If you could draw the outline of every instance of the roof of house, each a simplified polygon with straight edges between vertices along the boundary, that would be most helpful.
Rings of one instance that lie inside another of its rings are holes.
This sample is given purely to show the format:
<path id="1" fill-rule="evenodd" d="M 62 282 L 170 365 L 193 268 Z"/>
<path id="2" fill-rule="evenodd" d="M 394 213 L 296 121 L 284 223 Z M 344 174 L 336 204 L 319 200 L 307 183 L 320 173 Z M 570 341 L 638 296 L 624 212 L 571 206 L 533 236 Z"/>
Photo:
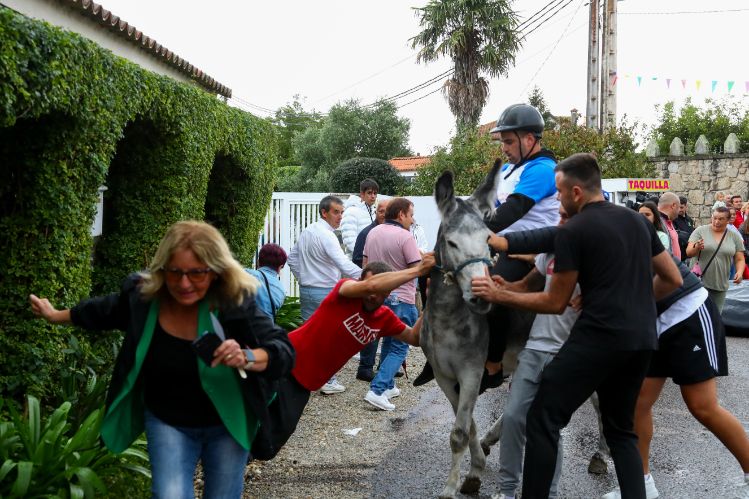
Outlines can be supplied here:
<path id="1" fill-rule="evenodd" d="M 491 129 L 495 127 L 496 125 L 496 121 L 493 121 L 488 123 L 480 125 L 477 130 L 479 136 L 487 134 L 489 134 Z"/>
<path id="2" fill-rule="evenodd" d="M 396 157 L 389 160 L 389 162 L 394 168 L 400 172 L 407 172 L 414 171 L 427 164 L 431 161 L 431 156 L 411 156 L 409 157 Z"/>
<path id="3" fill-rule="evenodd" d="M 110 11 L 105 9 L 101 5 L 89 0 L 60 0 L 60 2 L 96 22 L 113 33 L 120 36 L 129 42 L 138 46 L 166 64 L 187 75 L 207 90 L 229 98 L 232 94 L 232 90 L 205 73 L 152 38 L 144 34 L 134 26 L 121 19 Z"/>

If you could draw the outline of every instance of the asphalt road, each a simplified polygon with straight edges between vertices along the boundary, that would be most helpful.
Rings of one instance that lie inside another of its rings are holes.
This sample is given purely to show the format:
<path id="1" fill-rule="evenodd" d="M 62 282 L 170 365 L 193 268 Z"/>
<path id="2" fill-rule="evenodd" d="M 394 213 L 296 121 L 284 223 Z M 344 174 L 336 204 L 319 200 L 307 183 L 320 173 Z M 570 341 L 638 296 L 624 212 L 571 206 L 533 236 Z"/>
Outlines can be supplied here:
<path id="1" fill-rule="evenodd" d="M 734 498 L 736 486 L 741 483 L 742 473 L 738 464 L 718 440 L 691 416 L 682 400 L 677 386 L 669 381 L 654 409 L 655 431 L 651 452 L 651 470 L 662 498 Z M 415 408 L 404 417 L 391 418 L 392 438 L 397 444 L 370 474 L 368 490 L 373 491 L 371 498 L 408 498 L 437 497 L 444 485 L 450 463 L 449 434 L 454 419 L 448 402 L 432 382 Z M 611 461 L 607 475 L 592 475 L 587 472 L 589 458 L 596 450 L 597 432 L 593 409 L 587 404 L 577 412 L 564 432 L 564 465 L 560 493 L 562 498 L 597 498 L 617 485 Z M 737 417 L 747 430 L 749 423 L 749 338 L 728 338 L 730 375 L 719 379 L 718 386 L 720 403 Z M 499 415 L 508 391 L 503 387 L 480 396 L 475 415 L 482 435 Z M 498 491 L 499 450 L 497 445 L 488 458 L 479 495 L 470 497 L 488 498 Z M 468 469 L 468 457 L 464 457 L 462 471 L 464 477 Z"/>

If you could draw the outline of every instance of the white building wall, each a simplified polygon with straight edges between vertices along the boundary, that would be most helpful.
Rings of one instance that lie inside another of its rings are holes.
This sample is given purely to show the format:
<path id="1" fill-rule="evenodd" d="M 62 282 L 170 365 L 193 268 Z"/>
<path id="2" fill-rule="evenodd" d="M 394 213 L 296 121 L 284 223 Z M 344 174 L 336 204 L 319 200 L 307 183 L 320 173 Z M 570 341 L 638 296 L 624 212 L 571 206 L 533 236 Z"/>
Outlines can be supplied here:
<path id="1" fill-rule="evenodd" d="M 146 69 L 182 82 L 195 84 L 195 82 L 185 74 L 161 62 L 152 55 L 131 42 L 117 35 L 104 26 L 100 25 L 64 4 L 54 0 L 0 0 L 0 4 L 4 5 L 28 17 L 45 21 L 51 24 L 79 34 L 110 50 L 114 53 L 131 61 Z M 156 38 L 160 43 L 164 43 Z"/>

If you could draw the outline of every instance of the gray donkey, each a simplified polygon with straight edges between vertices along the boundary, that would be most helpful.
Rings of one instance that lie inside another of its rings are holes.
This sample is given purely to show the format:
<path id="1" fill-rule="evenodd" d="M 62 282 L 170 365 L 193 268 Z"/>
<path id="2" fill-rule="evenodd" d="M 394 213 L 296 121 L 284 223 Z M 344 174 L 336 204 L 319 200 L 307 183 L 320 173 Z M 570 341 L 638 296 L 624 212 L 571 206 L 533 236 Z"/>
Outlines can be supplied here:
<path id="1" fill-rule="evenodd" d="M 483 220 L 492 209 L 495 196 L 495 181 L 499 168 L 498 164 L 490 172 L 484 181 L 466 201 L 454 196 L 452 173 L 442 173 L 435 186 L 435 197 L 442 220 L 438 234 L 436 249 L 438 265 L 432 274 L 421 333 L 420 344 L 434 371 L 436 381 L 452 405 L 456 418 L 450 437 L 452 461 L 448 479 L 440 498 L 455 498 L 460 476 L 460 463 L 467 447 L 470 449 L 471 463 L 470 471 L 460 489 L 464 493 L 476 493 L 481 485 L 480 475 L 485 467 L 486 457 L 478 439 L 473 413 L 487 356 L 489 332 L 485 315 L 490 309 L 490 304 L 473 296 L 471 290 L 472 277 L 483 276 L 491 263 L 487 239 L 490 233 Z M 508 352 L 517 354 L 528 337 L 528 327 L 525 332 L 508 339 Z M 508 365 L 515 365 L 508 358 Z"/>

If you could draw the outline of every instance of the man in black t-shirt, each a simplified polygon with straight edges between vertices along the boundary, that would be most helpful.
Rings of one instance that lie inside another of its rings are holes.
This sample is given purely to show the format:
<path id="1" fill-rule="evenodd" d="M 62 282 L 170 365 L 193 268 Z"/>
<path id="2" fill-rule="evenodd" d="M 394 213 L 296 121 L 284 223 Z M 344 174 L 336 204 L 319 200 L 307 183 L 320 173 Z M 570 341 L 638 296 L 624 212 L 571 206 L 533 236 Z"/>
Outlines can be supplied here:
<path id="1" fill-rule="evenodd" d="M 568 304 L 576 283 L 580 284 L 583 303 L 581 315 L 573 327 L 569 339 L 544 371 L 538 392 L 527 416 L 527 438 L 523 482 L 523 498 L 547 498 L 556 462 L 559 431 L 568 424 L 573 413 L 596 391 L 599 395 L 604 434 L 611 449 L 623 499 L 645 499 L 641 460 L 633 427 L 635 403 L 653 351 L 657 346 L 655 300 L 664 297 L 683 283 L 678 269 L 660 242 L 652 225 L 634 211 L 605 202 L 601 188 L 601 174 L 595 157 L 589 154 L 575 154 L 556 166 L 556 183 L 562 205 L 572 218 L 557 233 L 554 244 L 556 256 L 554 274 L 548 291 L 536 293 L 517 293 L 503 289 L 501 280 L 485 278 L 474 280 L 474 294 L 487 300 L 541 313 L 562 313 Z"/>

